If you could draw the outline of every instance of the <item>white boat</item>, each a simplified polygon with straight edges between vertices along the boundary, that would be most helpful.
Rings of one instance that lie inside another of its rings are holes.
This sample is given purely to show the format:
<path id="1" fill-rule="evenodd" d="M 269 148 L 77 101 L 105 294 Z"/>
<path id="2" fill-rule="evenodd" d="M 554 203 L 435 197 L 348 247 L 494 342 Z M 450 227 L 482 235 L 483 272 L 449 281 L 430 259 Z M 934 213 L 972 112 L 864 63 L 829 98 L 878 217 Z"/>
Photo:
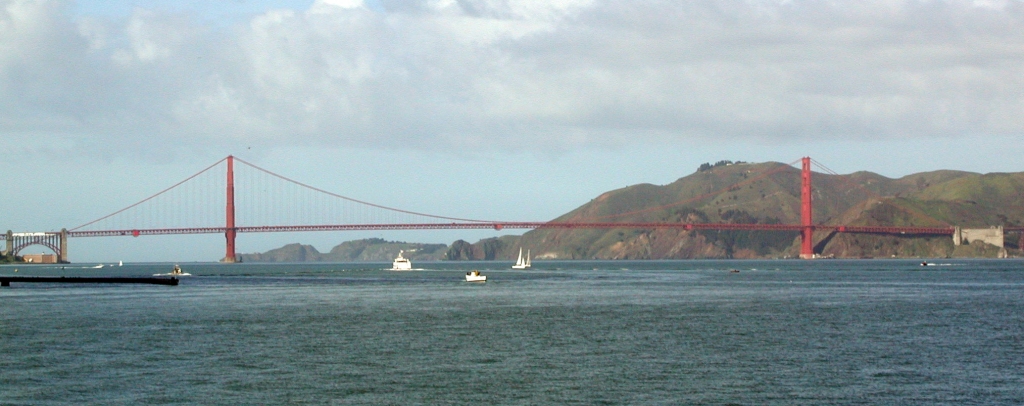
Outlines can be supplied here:
<path id="1" fill-rule="evenodd" d="M 521 247 L 520 249 L 518 258 L 516 264 L 512 266 L 512 269 L 528 269 L 531 267 L 530 254 L 530 250 L 527 251 L 527 255 L 524 259 Z"/>
<path id="2" fill-rule="evenodd" d="M 393 265 L 391 270 L 396 271 L 405 271 L 412 270 L 412 265 L 410 260 L 403 257 L 403 250 L 400 250 L 397 258 L 393 261 Z"/>
<path id="3" fill-rule="evenodd" d="M 476 270 L 467 273 L 465 277 L 467 282 L 485 282 L 487 279 L 487 277 Z"/>

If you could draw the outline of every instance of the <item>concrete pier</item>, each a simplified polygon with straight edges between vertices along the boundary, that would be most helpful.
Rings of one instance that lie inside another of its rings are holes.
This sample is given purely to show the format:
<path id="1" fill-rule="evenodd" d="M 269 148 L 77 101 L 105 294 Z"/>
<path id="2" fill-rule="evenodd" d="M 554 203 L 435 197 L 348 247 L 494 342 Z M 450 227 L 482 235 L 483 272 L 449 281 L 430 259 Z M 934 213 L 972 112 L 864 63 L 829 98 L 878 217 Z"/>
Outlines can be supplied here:
<path id="1" fill-rule="evenodd" d="M 179 279 L 172 277 L 169 278 L 165 277 L 30 277 L 8 276 L 0 276 L 0 287 L 9 287 L 11 282 L 26 283 L 60 283 L 81 284 L 96 283 L 119 284 L 151 284 L 177 286 L 179 283 Z"/>

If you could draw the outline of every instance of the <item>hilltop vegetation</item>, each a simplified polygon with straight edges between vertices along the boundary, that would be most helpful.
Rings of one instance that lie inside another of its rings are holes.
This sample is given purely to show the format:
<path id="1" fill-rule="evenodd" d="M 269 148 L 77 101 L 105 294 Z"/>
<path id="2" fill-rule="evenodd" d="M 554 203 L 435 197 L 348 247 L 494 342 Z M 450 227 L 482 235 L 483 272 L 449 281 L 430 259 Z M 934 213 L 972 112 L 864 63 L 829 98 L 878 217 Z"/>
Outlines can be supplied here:
<path id="1" fill-rule="evenodd" d="M 486 239 L 473 243 L 460 240 L 448 246 L 388 242 L 378 239 L 349 242 L 337 246 L 328 254 L 320 254 L 310 247 L 294 244 L 273 255 L 253 254 L 252 261 L 266 257 L 342 261 L 390 261 L 400 248 L 429 259 L 460 260 L 513 260 L 520 247 L 530 248 L 537 259 L 652 259 L 797 257 L 799 250 L 798 232 L 762 231 L 722 231 L 667 229 L 537 229 L 522 235 Z M 940 170 L 892 179 L 866 171 L 843 175 L 813 173 L 814 223 L 859 226 L 908 226 L 984 228 L 991 226 L 1021 226 L 1024 222 L 1024 211 L 1018 200 L 1024 193 L 1024 173 L 981 174 L 958 171 Z M 800 222 L 800 169 L 780 163 L 748 163 L 725 161 L 701 165 L 696 172 L 665 185 L 639 184 L 603 193 L 582 206 L 553 220 L 564 222 L 652 222 L 796 224 Z M 999 248 L 977 244 L 954 247 L 951 237 L 932 237 L 829 233 L 815 232 L 816 253 L 838 257 L 994 257 Z M 1011 255 L 1021 254 L 1017 235 L 1007 235 L 1006 247 Z"/>

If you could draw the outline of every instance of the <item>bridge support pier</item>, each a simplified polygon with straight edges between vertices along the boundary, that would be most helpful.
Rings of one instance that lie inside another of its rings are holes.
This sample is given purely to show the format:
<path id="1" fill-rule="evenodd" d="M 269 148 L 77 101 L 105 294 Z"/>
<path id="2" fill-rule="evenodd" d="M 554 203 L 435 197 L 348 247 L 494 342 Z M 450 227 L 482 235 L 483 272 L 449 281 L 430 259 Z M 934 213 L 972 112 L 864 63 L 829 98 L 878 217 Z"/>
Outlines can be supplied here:
<path id="1" fill-rule="evenodd" d="M 14 239 L 12 230 L 8 230 L 6 236 L 6 250 L 4 251 L 4 255 L 13 255 L 14 243 Z"/>
<path id="2" fill-rule="evenodd" d="M 57 259 L 58 263 L 70 263 L 68 256 L 68 251 L 67 240 L 68 236 L 66 228 L 61 230 L 60 236 L 58 257 Z"/>

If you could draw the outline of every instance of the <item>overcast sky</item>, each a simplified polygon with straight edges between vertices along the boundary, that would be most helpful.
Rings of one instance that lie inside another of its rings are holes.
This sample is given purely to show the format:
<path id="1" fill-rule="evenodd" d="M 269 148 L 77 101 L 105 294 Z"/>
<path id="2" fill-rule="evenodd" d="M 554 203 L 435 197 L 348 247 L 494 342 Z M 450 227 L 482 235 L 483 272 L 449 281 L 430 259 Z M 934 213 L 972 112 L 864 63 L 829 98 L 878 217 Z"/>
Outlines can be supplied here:
<path id="1" fill-rule="evenodd" d="M 555 218 L 606 191 L 638 183 L 666 184 L 693 172 L 701 163 L 727 160 L 791 162 L 807 155 L 840 173 L 867 170 L 891 177 L 939 169 L 991 172 L 1024 172 L 1024 4 L 1017 0 L 768 1 L 435 0 L 201 1 L 78 1 L 0 0 L 0 173 L 5 181 L 0 196 L 0 228 L 18 231 L 57 230 L 93 220 L 161 190 L 230 154 L 313 186 L 374 203 L 448 216 L 533 221 Z M 223 236 L 72 239 L 72 260 L 215 260 L 223 256 Z M 323 252 L 342 241 L 369 236 L 423 242 L 475 241 L 494 232 L 401 232 L 244 235 L 239 240 L 239 252 L 262 251 L 292 242 L 312 243 Z"/>

